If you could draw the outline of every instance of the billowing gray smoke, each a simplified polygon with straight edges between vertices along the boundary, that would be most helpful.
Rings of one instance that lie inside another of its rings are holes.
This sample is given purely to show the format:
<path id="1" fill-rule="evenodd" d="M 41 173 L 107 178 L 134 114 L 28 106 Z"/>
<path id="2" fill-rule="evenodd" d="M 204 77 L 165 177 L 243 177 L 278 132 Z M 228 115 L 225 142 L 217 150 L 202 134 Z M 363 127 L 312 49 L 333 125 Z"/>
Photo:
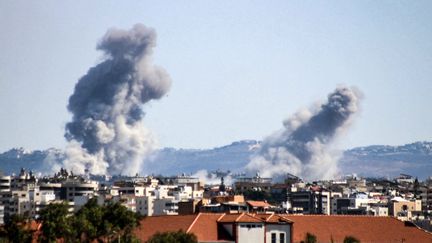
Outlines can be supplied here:
<path id="1" fill-rule="evenodd" d="M 258 171 L 264 176 L 279 177 L 283 177 L 287 172 L 308 179 L 329 179 L 334 177 L 338 173 L 337 161 L 338 154 L 330 148 L 332 142 L 340 133 L 344 131 L 349 124 L 353 116 L 359 109 L 360 92 L 356 88 L 341 87 L 336 89 L 333 93 L 329 94 L 327 102 L 316 108 L 301 110 L 292 117 L 284 122 L 284 129 L 270 136 L 263 141 L 259 151 L 251 160 L 247 167 L 248 170 L 252 172 Z"/>
<path id="2" fill-rule="evenodd" d="M 95 174 L 133 174 L 139 171 L 144 157 L 155 148 L 155 141 L 151 134 L 144 126 L 142 120 L 144 115 L 142 105 L 152 100 L 161 98 L 169 89 L 171 82 L 169 77 L 165 71 L 151 63 L 151 55 L 156 43 L 156 34 L 154 30 L 138 23 L 131 30 L 109 29 L 96 48 L 104 52 L 104 61 L 89 70 L 76 84 L 74 93 L 69 100 L 68 109 L 73 115 L 72 121 L 66 124 L 66 131 L 65 136 L 69 142 L 66 151 L 66 158 L 63 162 L 63 166 L 77 173 L 83 173 L 86 169 Z"/>

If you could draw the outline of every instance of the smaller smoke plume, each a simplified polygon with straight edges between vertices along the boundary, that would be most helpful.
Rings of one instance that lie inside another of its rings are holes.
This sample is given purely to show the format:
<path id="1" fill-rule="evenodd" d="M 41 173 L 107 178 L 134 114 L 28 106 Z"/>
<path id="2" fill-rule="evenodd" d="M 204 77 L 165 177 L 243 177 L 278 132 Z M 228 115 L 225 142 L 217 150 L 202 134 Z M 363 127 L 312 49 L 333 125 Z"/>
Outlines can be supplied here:
<path id="1" fill-rule="evenodd" d="M 337 135 L 345 131 L 351 121 L 354 114 L 359 110 L 360 93 L 356 88 L 340 87 L 330 94 L 326 103 L 322 104 L 319 108 L 301 110 L 284 122 L 284 129 L 268 137 L 262 142 L 261 147 L 257 154 L 251 158 L 251 160 L 247 166 L 247 170 L 251 172 L 259 171 L 263 176 L 270 177 L 282 177 L 289 173 L 308 179 L 329 179 L 334 177 L 338 172 L 338 168 L 337 163 L 339 154 L 331 150 L 331 145 Z"/>
<path id="2" fill-rule="evenodd" d="M 207 185 L 218 185 L 221 183 L 221 179 L 217 174 L 213 173 L 210 172 L 204 169 L 198 171 L 194 174 L 191 176 L 198 178 Z M 229 173 L 224 176 L 224 184 L 227 185 L 232 185 L 233 183 L 233 179 L 230 173 Z"/>
<path id="3" fill-rule="evenodd" d="M 142 121 L 144 114 L 142 107 L 147 102 L 161 98 L 168 91 L 171 82 L 167 73 L 162 69 L 153 65 L 151 61 L 152 50 L 156 43 L 156 34 L 154 30 L 138 23 L 131 30 L 109 29 L 96 48 L 105 54 L 104 61 L 89 69 L 88 73 L 79 80 L 75 87 L 75 91 L 69 99 L 68 109 L 73 115 L 71 122 L 67 123 L 65 136 L 69 143 L 66 149 L 63 167 L 76 173 L 83 173 L 87 170 L 94 174 L 134 174 L 139 172 L 144 157 L 150 153 L 156 146 L 156 142 L 149 130 L 145 128 Z"/>

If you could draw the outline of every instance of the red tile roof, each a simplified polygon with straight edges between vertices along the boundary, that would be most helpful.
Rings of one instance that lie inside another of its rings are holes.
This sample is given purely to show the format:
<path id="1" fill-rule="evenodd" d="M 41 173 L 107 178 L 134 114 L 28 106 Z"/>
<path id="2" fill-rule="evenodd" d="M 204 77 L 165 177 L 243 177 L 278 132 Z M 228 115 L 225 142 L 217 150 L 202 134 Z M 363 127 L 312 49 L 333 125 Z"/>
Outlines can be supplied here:
<path id="1" fill-rule="evenodd" d="M 165 232 L 182 230 L 196 235 L 199 241 L 217 241 L 221 236 L 218 232 L 218 223 L 255 222 L 277 223 L 282 222 L 290 223 L 293 222 L 293 243 L 299 243 L 304 240 L 306 233 L 314 234 L 317 238 L 317 242 L 329 242 L 333 239 L 334 242 L 339 243 L 347 236 L 353 236 L 359 239 L 363 243 L 379 243 L 394 242 L 417 243 L 432 243 L 432 234 L 426 232 L 414 226 L 390 217 L 350 216 L 306 215 L 288 215 L 266 214 L 221 214 L 201 213 L 196 215 L 168 216 L 159 216 L 147 217 L 141 221 L 141 224 L 135 231 L 136 236 L 143 242 L 147 240 L 154 234 L 158 232 Z"/>
<path id="2" fill-rule="evenodd" d="M 139 240 L 143 242 L 147 241 L 149 238 L 158 232 L 162 233 L 167 232 L 174 232 L 180 230 L 182 230 L 186 232 L 191 225 L 194 221 L 197 215 L 180 215 L 178 216 L 156 216 L 146 217 L 141 221 L 139 226 L 134 230 L 134 233 Z"/>
<path id="3" fill-rule="evenodd" d="M 201 213 L 199 214 L 190 215 L 172 216 L 157 216 L 147 217 L 143 219 L 140 223 L 140 225 L 134 232 L 136 236 L 141 242 L 145 242 L 152 236 L 158 232 L 162 233 L 167 232 L 174 232 L 180 230 L 182 230 L 188 233 L 192 233 L 196 235 L 199 241 L 214 241 L 218 239 L 218 230 L 217 221 L 225 214 L 219 213 Z"/>
<path id="4" fill-rule="evenodd" d="M 267 208 L 273 206 L 264 201 L 253 201 L 249 200 L 251 201 L 246 201 L 246 203 L 253 207 L 260 207 Z"/>
<path id="5" fill-rule="evenodd" d="M 241 214 L 226 214 L 221 217 L 218 221 L 218 222 L 225 223 L 233 223 L 237 222 L 242 223 L 259 223 L 264 221 L 250 214 L 243 213 Z"/>
<path id="6" fill-rule="evenodd" d="M 288 223 L 292 223 L 292 221 L 281 215 L 277 214 L 256 214 L 254 216 L 263 220 L 267 223 L 283 223 L 281 222 Z"/>
<path id="7" fill-rule="evenodd" d="M 196 235 L 200 242 L 201 241 L 213 241 L 217 239 L 218 239 L 218 231 L 217 220 L 223 216 L 223 214 L 199 213 L 194 222 L 192 223 L 187 231 L 188 233 L 192 233 Z"/>
<path id="8" fill-rule="evenodd" d="M 432 234 L 424 231 L 414 226 L 410 226 L 405 223 L 394 218 L 388 217 L 357 216 L 325 215 L 284 215 L 284 217 L 293 221 L 293 242 L 298 243 L 304 240 L 306 233 L 313 233 L 317 238 L 317 242 L 330 242 L 332 238 L 336 242 L 342 242 L 346 236 L 354 236 L 363 243 L 383 243 L 387 242 L 422 243 L 432 242 Z"/>
<path id="9" fill-rule="evenodd" d="M 217 221 L 224 223 L 235 222 L 236 220 L 239 216 L 239 214 L 225 214 Z"/>

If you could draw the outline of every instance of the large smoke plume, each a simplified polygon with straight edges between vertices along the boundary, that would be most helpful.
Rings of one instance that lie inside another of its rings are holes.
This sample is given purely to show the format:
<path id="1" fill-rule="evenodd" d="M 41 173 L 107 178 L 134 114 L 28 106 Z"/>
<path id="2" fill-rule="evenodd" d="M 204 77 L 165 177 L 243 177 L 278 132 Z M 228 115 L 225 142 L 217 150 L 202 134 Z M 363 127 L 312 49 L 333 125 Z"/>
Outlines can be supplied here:
<path id="1" fill-rule="evenodd" d="M 144 114 L 142 105 L 152 100 L 161 98 L 169 89 L 171 82 L 169 77 L 164 70 L 153 65 L 151 61 L 152 50 L 156 43 L 156 34 L 154 30 L 138 23 L 131 30 L 109 29 L 96 48 L 105 54 L 102 62 L 91 68 L 78 82 L 75 87 L 75 91 L 69 99 L 68 109 L 73 115 L 71 122 L 67 123 L 65 137 L 69 141 L 66 151 L 66 157 L 63 163 L 64 167 L 76 173 L 83 173 L 87 169 L 94 174 L 134 174 L 139 172 L 144 156 L 150 153 L 155 147 L 155 140 L 150 133 L 144 126 L 142 121 Z"/>
<path id="2" fill-rule="evenodd" d="M 310 179 L 329 179 L 334 177 L 338 172 L 337 161 L 339 155 L 330 148 L 333 140 L 341 133 L 345 130 L 350 123 L 354 114 L 359 110 L 360 93 L 356 88 L 340 87 L 328 95 L 328 100 L 319 107 L 308 109 L 303 109 L 284 122 L 284 128 L 280 131 L 268 137 L 262 142 L 261 147 L 258 153 L 252 157 L 247 169 L 252 172 L 259 171 L 263 176 L 272 177 L 282 177 L 288 173 L 294 174 L 303 178 Z"/>

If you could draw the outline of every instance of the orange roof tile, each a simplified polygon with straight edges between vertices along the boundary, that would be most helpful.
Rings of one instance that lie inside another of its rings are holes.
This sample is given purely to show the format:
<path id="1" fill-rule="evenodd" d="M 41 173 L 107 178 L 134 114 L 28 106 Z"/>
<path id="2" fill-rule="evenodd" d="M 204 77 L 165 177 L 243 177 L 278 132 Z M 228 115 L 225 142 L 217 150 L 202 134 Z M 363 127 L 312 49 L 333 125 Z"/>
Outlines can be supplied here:
<path id="1" fill-rule="evenodd" d="M 332 240 L 337 243 L 342 242 L 346 236 L 353 236 L 357 238 L 362 242 L 373 243 L 395 242 L 416 243 L 432 243 L 432 234 L 426 232 L 414 226 L 390 217 L 350 216 L 306 215 L 253 214 L 221 214 L 201 213 L 197 215 L 167 216 L 163 216 L 147 217 L 141 221 L 141 225 L 134 231 L 136 235 L 143 243 L 157 232 L 163 232 L 183 230 L 195 234 L 199 241 L 217 241 L 221 235 L 218 235 L 218 223 L 255 222 L 278 223 L 282 221 L 288 223 L 293 222 L 293 242 L 298 243 L 304 240 L 306 233 L 311 233 L 316 236 L 318 242 L 329 242 Z"/>
<path id="2" fill-rule="evenodd" d="M 225 223 L 231 223 L 236 222 L 245 223 L 262 222 L 264 221 L 250 214 L 243 213 L 241 214 L 226 214 L 219 219 L 218 222 Z"/>
<path id="3" fill-rule="evenodd" d="M 288 223 L 292 223 L 292 221 L 283 216 L 279 214 L 255 214 L 254 216 L 263 220 L 268 223 L 279 223 L 283 222 Z"/>
<path id="4" fill-rule="evenodd" d="M 162 233 L 167 232 L 174 232 L 180 230 L 182 230 L 186 232 L 191 225 L 194 221 L 197 215 L 180 215 L 178 216 L 154 216 L 146 217 L 140 221 L 140 224 L 134 231 L 135 236 L 141 241 L 144 242 L 148 240 L 152 236 L 158 232 Z"/>
<path id="5" fill-rule="evenodd" d="M 273 206 L 264 201 L 256 201 L 248 200 L 250 201 L 246 201 L 246 203 L 253 207 L 262 207 L 267 208 Z"/>
<path id="6" fill-rule="evenodd" d="M 258 222 L 263 222 L 262 220 L 253 216 L 249 214 L 242 214 L 236 221 L 236 222 L 245 223 L 250 223 L 255 222 L 260 223 Z"/>
<path id="7" fill-rule="evenodd" d="M 217 239 L 218 239 L 218 231 L 217 220 L 224 214 L 218 213 L 220 214 L 204 213 L 200 213 L 196 218 L 194 222 L 192 223 L 187 232 L 192 233 L 196 235 L 199 241 L 213 241 Z"/>
<path id="8" fill-rule="evenodd" d="M 225 214 L 217 221 L 220 222 L 224 223 L 227 222 L 225 223 L 231 222 L 235 222 L 237 218 L 238 218 L 240 214 Z"/>
<path id="9" fill-rule="evenodd" d="M 336 242 L 342 242 L 346 236 L 354 236 L 362 242 L 373 243 L 393 242 L 416 243 L 420 242 L 425 243 L 432 242 L 432 234 L 424 231 L 414 226 L 410 226 L 405 223 L 394 218 L 388 217 L 357 216 L 327 215 L 282 215 L 286 218 L 293 221 L 293 242 L 298 243 L 304 240 L 306 233 L 313 233 L 317 238 L 317 242 L 330 242 L 332 238 Z"/>

